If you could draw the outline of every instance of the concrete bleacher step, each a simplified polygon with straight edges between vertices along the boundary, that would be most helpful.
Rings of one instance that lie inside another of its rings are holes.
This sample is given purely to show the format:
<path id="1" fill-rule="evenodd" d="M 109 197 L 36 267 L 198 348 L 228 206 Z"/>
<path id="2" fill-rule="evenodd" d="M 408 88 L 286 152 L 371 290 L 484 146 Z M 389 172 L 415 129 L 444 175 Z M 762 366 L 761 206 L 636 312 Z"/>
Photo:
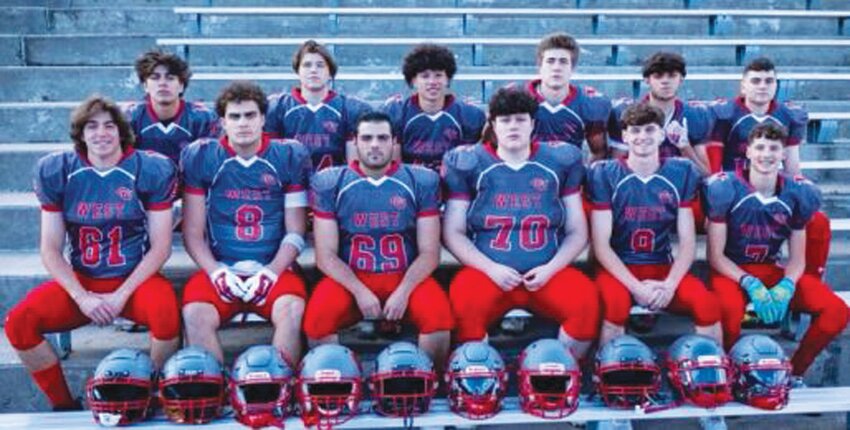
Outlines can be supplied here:
<path id="1" fill-rule="evenodd" d="M 0 25 L 4 28 L 16 28 L 15 33 L 30 35 L 47 34 L 69 34 L 92 33 L 106 35 L 127 34 L 174 35 L 190 35 L 197 34 L 197 20 L 195 15 L 174 14 L 172 7 L 123 7 L 119 8 L 73 7 L 40 7 L 29 5 L 25 7 L 3 7 L 0 11 Z"/>

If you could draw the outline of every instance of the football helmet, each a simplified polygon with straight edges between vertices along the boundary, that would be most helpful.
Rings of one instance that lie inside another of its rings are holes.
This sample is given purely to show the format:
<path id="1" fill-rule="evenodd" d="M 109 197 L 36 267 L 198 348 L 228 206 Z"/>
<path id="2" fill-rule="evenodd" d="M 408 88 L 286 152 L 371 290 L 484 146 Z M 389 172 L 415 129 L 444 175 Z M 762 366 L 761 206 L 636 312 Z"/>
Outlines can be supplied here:
<path id="1" fill-rule="evenodd" d="M 450 356 L 445 376 L 447 384 L 449 405 L 452 411 L 469 419 L 485 419 L 498 413 L 501 408 L 501 403 L 506 391 L 508 376 L 504 362 L 498 351 L 485 342 L 475 341 L 462 344 Z"/>
<path id="2" fill-rule="evenodd" d="M 123 348 L 113 351 L 101 360 L 87 384 L 86 389 L 87 400 L 96 422 L 101 425 L 106 426 L 126 425 L 146 419 L 151 411 L 151 399 L 154 383 L 154 370 L 152 361 L 146 353 L 138 350 L 127 348 Z"/>
<path id="3" fill-rule="evenodd" d="M 517 373 L 518 377 L 520 406 L 524 412 L 538 417 L 555 419 L 564 417 L 572 413 L 578 407 L 581 375 L 578 364 L 566 346 L 555 339 L 542 339 L 534 342 L 526 347 L 519 356 Z"/>
<path id="4" fill-rule="evenodd" d="M 230 375 L 229 384 L 230 403 L 234 410 L 236 420 L 245 425 L 254 428 L 270 426 L 281 426 L 288 412 L 293 372 L 292 368 L 279 350 L 272 345 L 255 345 L 244 351 L 235 361 Z"/>
<path id="5" fill-rule="evenodd" d="M 222 367 L 215 357 L 204 349 L 198 346 L 190 346 L 178 351 L 167 360 L 163 368 L 162 377 L 159 384 L 161 401 L 165 415 L 172 421 L 179 423 L 199 424 L 208 422 L 219 416 L 225 399 L 225 380 Z"/>
<path id="6" fill-rule="evenodd" d="M 428 411 L 431 400 L 435 393 L 438 383 L 432 360 L 427 354 L 412 343 L 400 341 L 391 344 L 378 355 L 376 362 L 376 370 L 370 379 L 370 386 L 373 396 L 375 411 L 382 415 L 388 416 L 405 417 L 420 415 Z"/>
<path id="7" fill-rule="evenodd" d="M 362 381 L 360 365 L 355 355 L 350 349 L 338 344 L 325 344 L 312 349 L 301 361 L 297 386 L 297 396 L 305 425 L 316 425 L 320 428 L 326 428 L 346 422 L 357 414 L 362 394 Z"/>
<path id="8" fill-rule="evenodd" d="M 611 340 L 597 351 L 593 377 L 597 390 L 603 401 L 608 407 L 623 409 L 630 409 L 637 406 L 643 408 L 655 402 L 661 386 L 661 369 L 652 350 L 640 340 L 630 335 L 622 335 Z"/>
<path id="9" fill-rule="evenodd" d="M 782 409 L 788 404 L 789 392 L 792 384 L 791 373 L 792 367 L 790 361 L 781 346 L 769 336 L 754 334 L 741 337 L 731 350 L 729 355 L 735 372 L 733 383 L 733 394 L 738 401 L 761 409 L 774 410 Z"/>
<path id="10" fill-rule="evenodd" d="M 703 335 L 689 334 L 681 337 L 672 344 L 668 351 L 666 363 L 668 376 L 672 387 L 679 397 L 679 401 L 687 402 L 702 407 L 711 408 L 722 405 L 732 399 L 731 385 L 732 379 L 732 370 L 731 363 L 720 345 L 715 340 Z"/>

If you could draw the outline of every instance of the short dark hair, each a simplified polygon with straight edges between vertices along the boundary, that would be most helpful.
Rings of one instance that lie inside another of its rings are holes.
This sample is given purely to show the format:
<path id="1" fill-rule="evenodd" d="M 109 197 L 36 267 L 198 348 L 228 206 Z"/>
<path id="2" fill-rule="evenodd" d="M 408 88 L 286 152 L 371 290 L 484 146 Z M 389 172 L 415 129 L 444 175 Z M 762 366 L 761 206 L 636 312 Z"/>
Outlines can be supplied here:
<path id="1" fill-rule="evenodd" d="M 552 49 L 564 49 L 570 52 L 572 68 L 575 68 L 578 61 L 580 50 L 579 44 L 575 38 L 565 33 L 553 33 L 543 38 L 538 44 L 536 53 L 538 65 L 542 61 L 545 51 Z"/>
<path id="2" fill-rule="evenodd" d="M 685 60 L 680 54 L 669 52 L 657 52 L 646 59 L 643 65 L 642 74 L 645 79 L 652 75 L 658 73 L 668 73 L 679 72 L 684 78 L 686 75 L 686 64 Z"/>
<path id="3" fill-rule="evenodd" d="M 643 103 L 637 103 L 629 106 L 622 114 L 620 118 L 620 121 L 623 128 L 630 126 L 640 126 L 652 123 L 655 123 L 662 127 L 664 126 L 665 116 L 664 112 L 659 108 Z"/>
<path id="4" fill-rule="evenodd" d="M 121 147 L 125 152 L 135 144 L 135 136 L 130 126 L 119 107 L 111 100 L 99 94 L 93 94 L 84 101 L 73 110 L 70 117 L 70 130 L 69 134 L 75 149 L 78 153 L 87 154 L 86 142 L 82 139 L 84 134 L 83 130 L 87 122 L 95 115 L 101 112 L 105 112 L 109 114 L 118 128 Z"/>
<path id="5" fill-rule="evenodd" d="M 393 136 L 393 131 L 392 122 L 390 116 L 383 112 L 379 111 L 368 111 L 359 116 L 356 123 L 355 130 L 355 136 L 359 135 L 359 128 L 360 124 L 368 122 L 369 123 L 376 123 L 385 122 L 390 125 L 390 132 Z"/>
<path id="6" fill-rule="evenodd" d="M 338 70 L 338 66 L 330 52 L 325 46 L 311 39 L 304 42 L 293 55 L 292 62 L 292 68 L 297 73 L 304 55 L 310 53 L 319 54 L 325 61 L 328 67 L 331 78 L 334 78 Z"/>
<path id="7" fill-rule="evenodd" d="M 535 117 L 539 104 L 529 92 L 518 86 L 500 87 L 491 97 L 488 105 L 489 121 L 493 121 L 497 116 L 501 116 L 515 114 L 528 113 L 532 119 Z"/>
<path id="8" fill-rule="evenodd" d="M 164 51 L 159 49 L 155 49 L 144 53 L 135 60 L 135 69 L 139 82 L 143 84 L 152 73 L 157 66 L 165 66 L 169 74 L 175 75 L 185 88 L 188 87 L 189 81 L 192 74 L 187 62 L 174 53 Z"/>
<path id="9" fill-rule="evenodd" d="M 222 118 L 225 116 L 227 104 L 233 102 L 255 101 L 261 114 L 265 115 L 267 110 L 268 102 L 265 94 L 261 88 L 255 83 L 248 81 L 233 81 L 222 89 L 217 98 L 215 103 L 217 115 Z"/>
<path id="10" fill-rule="evenodd" d="M 772 60 L 766 57 L 759 57 L 750 61 L 745 67 L 743 73 L 745 74 L 751 71 L 763 71 L 767 72 L 771 71 L 775 71 L 775 65 Z"/>
<path id="11" fill-rule="evenodd" d="M 748 144 L 753 143 L 756 139 L 761 138 L 781 141 L 784 147 L 788 137 L 787 129 L 783 126 L 770 121 L 766 121 L 755 126 L 748 135 Z"/>
<path id="12" fill-rule="evenodd" d="M 402 69 L 407 84 L 411 85 L 414 78 L 417 74 L 427 70 L 444 71 L 450 81 L 458 69 L 456 63 L 453 52 L 448 47 L 427 43 L 416 45 L 404 58 Z"/>

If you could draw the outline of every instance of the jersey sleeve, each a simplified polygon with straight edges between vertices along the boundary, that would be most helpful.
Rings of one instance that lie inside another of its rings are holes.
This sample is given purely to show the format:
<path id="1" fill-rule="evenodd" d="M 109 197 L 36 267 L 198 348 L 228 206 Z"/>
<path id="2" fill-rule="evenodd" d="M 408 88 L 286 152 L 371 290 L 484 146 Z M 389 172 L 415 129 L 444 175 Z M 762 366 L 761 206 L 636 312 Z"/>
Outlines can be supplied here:
<path id="1" fill-rule="evenodd" d="M 558 163 L 558 168 L 565 172 L 564 181 L 561 185 L 560 195 L 563 197 L 580 192 L 582 184 L 585 180 L 587 174 L 582 159 L 581 150 L 574 145 L 558 141 L 560 142 L 550 142 L 549 145 L 552 149 Z"/>
<path id="2" fill-rule="evenodd" d="M 345 102 L 345 113 L 346 117 L 345 122 L 344 139 L 347 141 L 354 139 L 356 133 L 357 121 L 365 113 L 372 111 L 372 107 L 367 103 L 359 99 L 351 97 L 346 97 Z"/>
<path id="3" fill-rule="evenodd" d="M 681 168 L 682 176 L 680 195 L 681 199 L 680 203 L 680 207 L 691 207 L 694 203 L 701 180 L 701 176 L 695 165 L 690 159 L 680 158 L 676 161 L 681 162 L 682 166 Z"/>
<path id="4" fill-rule="evenodd" d="M 177 171 L 172 161 L 166 157 L 156 153 L 144 153 L 141 158 L 140 172 L 137 184 L 139 196 L 146 210 L 159 210 L 170 209 L 176 196 L 177 190 Z"/>
<path id="5" fill-rule="evenodd" d="M 602 210 L 607 210 L 611 208 L 613 190 L 608 179 L 609 172 L 612 161 L 606 160 L 593 162 L 588 170 L 587 181 L 588 193 L 593 209 Z"/>
<path id="6" fill-rule="evenodd" d="M 439 210 L 440 202 L 440 179 L 436 172 L 426 168 L 417 166 L 411 166 L 412 172 L 416 179 L 417 186 L 416 189 L 416 195 L 418 206 L 417 217 L 436 216 L 440 214 Z"/>
<path id="7" fill-rule="evenodd" d="M 588 100 L 587 109 L 585 113 L 585 128 L 586 136 L 592 136 L 606 131 L 612 108 L 611 101 L 606 97 L 592 88 L 586 86 L 584 90 Z"/>
<path id="8" fill-rule="evenodd" d="M 390 117 L 393 134 L 398 142 L 402 142 L 403 138 L 402 134 L 403 130 L 404 101 L 401 95 L 397 94 L 387 99 L 381 107 L 380 110 Z"/>
<path id="9" fill-rule="evenodd" d="M 65 185 L 67 176 L 66 167 L 70 153 L 59 152 L 47 155 L 41 158 L 37 164 L 34 173 L 33 187 L 42 209 L 46 211 L 55 212 L 62 212 Z"/>
<path id="10" fill-rule="evenodd" d="M 276 93 L 268 96 L 268 109 L 265 118 L 264 131 L 268 133 L 273 137 L 279 138 L 284 136 L 284 124 L 283 120 L 285 112 L 284 99 L 285 101 L 285 93 Z"/>
<path id="11" fill-rule="evenodd" d="M 703 187 L 702 198 L 703 196 L 703 207 L 707 217 L 711 222 L 718 223 L 726 223 L 727 217 L 736 198 L 734 184 L 732 178 L 725 172 L 719 172 L 707 178 Z"/>
<path id="12" fill-rule="evenodd" d="M 706 141 L 724 142 L 729 134 L 731 126 L 731 119 L 734 113 L 734 103 L 723 100 L 719 100 L 713 102 L 708 105 L 708 116 L 710 123 L 710 128 L 709 137 Z"/>
<path id="13" fill-rule="evenodd" d="M 481 135 L 486 119 L 484 112 L 476 106 L 462 101 L 461 105 L 463 109 L 462 112 L 463 117 L 462 126 L 462 144 L 473 144 L 481 140 Z"/>
<path id="14" fill-rule="evenodd" d="M 788 131 L 787 145 L 792 146 L 799 145 L 805 141 L 807 130 L 808 118 L 808 114 L 805 110 L 798 106 L 788 106 L 790 117 Z"/>
<path id="15" fill-rule="evenodd" d="M 209 109 L 205 105 L 198 103 L 194 103 L 193 106 L 198 115 L 202 120 L 196 138 L 217 138 L 221 133 L 219 118 L 215 112 Z"/>
<path id="16" fill-rule="evenodd" d="M 613 101 L 607 123 L 607 127 L 609 142 L 609 147 L 624 152 L 628 151 L 628 147 L 624 142 L 622 136 L 622 124 L 620 120 L 620 117 L 623 111 L 627 108 L 632 99 L 622 98 Z"/>
<path id="17" fill-rule="evenodd" d="M 693 102 L 689 102 L 683 113 L 684 120 L 687 122 L 688 137 L 691 145 L 697 145 L 705 143 L 709 141 L 711 129 L 711 117 L 708 108 L 705 104 Z"/>
<path id="18" fill-rule="evenodd" d="M 208 187 L 210 179 L 207 174 L 207 162 L 208 154 L 211 149 L 213 139 L 199 139 L 188 146 L 181 151 L 181 155 L 179 169 L 180 177 L 184 187 L 184 191 L 191 194 L 198 194 L 203 195 Z"/>
<path id="19" fill-rule="evenodd" d="M 325 169 L 313 175 L 310 181 L 310 204 L 315 217 L 326 219 L 336 219 L 336 198 L 339 179 L 342 173 L 343 167 L 334 167 Z"/>
<path id="20" fill-rule="evenodd" d="M 464 200 L 471 200 L 473 196 L 473 188 L 470 183 L 470 178 L 477 166 L 478 160 L 474 150 L 476 145 L 464 145 L 452 149 L 444 154 L 441 170 L 442 177 L 447 193 L 447 200 L 455 199 Z"/>
<path id="21" fill-rule="evenodd" d="M 305 207 L 308 205 L 307 200 L 307 188 L 309 185 L 309 177 L 312 170 L 312 164 L 309 150 L 302 144 L 294 140 L 288 140 L 287 143 L 289 151 L 289 156 L 286 162 L 285 171 L 289 173 L 289 179 L 284 191 L 286 192 L 285 203 L 285 207 Z"/>
<path id="22" fill-rule="evenodd" d="M 804 229 L 813 216 L 820 208 L 822 201 L 822 197 L 820 191 L 812 182 L 805 178 L 798 175 L 793 179 L 797 186 L 795 194 L 796 200 L 796 206 L 789 223 L 790 227 L 795 230 Z"/>

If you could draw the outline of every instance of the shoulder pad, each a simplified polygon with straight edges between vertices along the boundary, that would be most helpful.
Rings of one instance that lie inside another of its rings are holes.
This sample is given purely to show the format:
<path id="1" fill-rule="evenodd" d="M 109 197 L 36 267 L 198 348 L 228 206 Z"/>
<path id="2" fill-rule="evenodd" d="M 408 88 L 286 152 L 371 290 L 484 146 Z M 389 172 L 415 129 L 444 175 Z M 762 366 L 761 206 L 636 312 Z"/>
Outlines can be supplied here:
<path id="1" fill-rule="evenodd" d="M 450 167 L 460 171 L 471 171 L 478 165 L 478 155 L 475 150 L 477 144 L 469 144 L 455 147 L 447 153 L 445 162 L 449 168 Z"/>
<path id="2" fill-rule="evenodd" d="M 347 166 L 334 166 L 322 170 L 314 174 L 311 179 L 311 188 L 317 192 L 325 192 L 332 189 L 337 186 L 340 178 Z"/>

